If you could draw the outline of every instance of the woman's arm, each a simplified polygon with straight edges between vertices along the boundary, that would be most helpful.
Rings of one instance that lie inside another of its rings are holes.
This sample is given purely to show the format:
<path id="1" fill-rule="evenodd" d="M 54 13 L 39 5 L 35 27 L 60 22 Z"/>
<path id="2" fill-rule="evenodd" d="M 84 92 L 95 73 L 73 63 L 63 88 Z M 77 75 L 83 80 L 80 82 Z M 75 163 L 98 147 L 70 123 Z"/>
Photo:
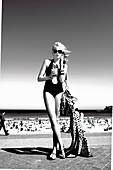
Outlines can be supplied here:
<path id="1" fill-rule="evenodd" d="M 67 73 L 67 69 L 68 67 L 66 63 L 64 66 L 65 67 L 60 70 L 60 74 L 59 79 L 62 84 L 65 80 Z"/>
<path id="2" fill-rule="evenodd" d="M 50 74 L 50 76 L 46 76 L 46 69 L 49 62 L 49 60 L 47 58 L 43 63 L 38 76 L 37 80 L 40 82 L 41 81 L 45 81 L 53 79 L 52 78 Z"/>
<path id="3" fill-rule="evenodd" d="M 67 62 L 64 58 L 64 56 L 62 56 L 60 60 L 60 75 L 59 79 L 61 83 L 65 82 L 66 77 L 67 73 L 67 67 L 68 69 Z"/>

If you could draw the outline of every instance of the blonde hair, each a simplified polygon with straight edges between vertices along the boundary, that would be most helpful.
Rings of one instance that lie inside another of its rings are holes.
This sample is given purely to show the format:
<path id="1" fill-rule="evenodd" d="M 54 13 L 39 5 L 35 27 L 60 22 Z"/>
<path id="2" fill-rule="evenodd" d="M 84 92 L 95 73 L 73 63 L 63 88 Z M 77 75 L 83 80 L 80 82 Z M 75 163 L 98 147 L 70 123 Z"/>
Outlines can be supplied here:
<path id="1" fill-rule="evenodd" d="M 52 48 L 52 50 L 56 49 L 57 47 L 61 47 L 60 48 L 63 52 L 66 58 L 67 57 L 70 55 L 71 51 L 67 50 L 66 46 L 60 42 L 55 42 Z"/>

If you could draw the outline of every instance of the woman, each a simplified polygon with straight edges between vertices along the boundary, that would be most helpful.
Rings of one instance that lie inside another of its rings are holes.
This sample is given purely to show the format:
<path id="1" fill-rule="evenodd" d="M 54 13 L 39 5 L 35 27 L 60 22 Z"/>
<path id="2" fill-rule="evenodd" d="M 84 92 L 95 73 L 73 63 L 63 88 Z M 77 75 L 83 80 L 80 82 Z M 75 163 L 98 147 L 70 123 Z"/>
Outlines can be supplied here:
<path id="1" fill-rule="evenodd" d="M 65 87 L 65 81 L 67 73 L 67 58 L 69 55 L 70 51 L 68 51 L 66 47 L 61 43 L 56 41 L 52 48 L 52 51 L 53 59 L 45 59 L 45 61 L 44 61 L 38 76 L 38 81 L 45 81 L 44 92 L 44 100 L 46 108 L 48 112 L 48 115 L 50 119 L 51 125 L 53 132 L 53 148 L 52 152 L 49 156 L 49 158 L 53 160 L 56 159 L 57 149 L 58 143 L 61 151 L 61 158 L 65 159 L 65 155 L 63 143 L 61 138 L 60 129 L 58 122 L 58 121 L 60 114 L 60 103 L 63 91 Z"/>
<path id="2" fill-rule="evenodd" d="M 5 112 L 1 113 L 0 114 L 0 131 L 2 127 L 4 131 L 6 136 L 10 135 L 9 134 L 7 129 L 6 131 L 5 123 L 5 119 L 4 118 Z"/>

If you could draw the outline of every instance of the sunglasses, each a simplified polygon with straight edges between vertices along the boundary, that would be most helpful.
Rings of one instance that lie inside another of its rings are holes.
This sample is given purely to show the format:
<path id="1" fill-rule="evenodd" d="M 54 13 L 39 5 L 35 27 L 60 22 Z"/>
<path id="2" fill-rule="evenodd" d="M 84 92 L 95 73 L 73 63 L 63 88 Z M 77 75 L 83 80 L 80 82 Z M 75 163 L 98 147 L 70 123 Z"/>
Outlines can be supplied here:
<path id="1" fill-rule="evenodd" d="M 63 51 L 61 50 L 55 50 L 54 48 L 53 52 L 56 53 L 58 52 L 59 54 L 63 54 Z"/>

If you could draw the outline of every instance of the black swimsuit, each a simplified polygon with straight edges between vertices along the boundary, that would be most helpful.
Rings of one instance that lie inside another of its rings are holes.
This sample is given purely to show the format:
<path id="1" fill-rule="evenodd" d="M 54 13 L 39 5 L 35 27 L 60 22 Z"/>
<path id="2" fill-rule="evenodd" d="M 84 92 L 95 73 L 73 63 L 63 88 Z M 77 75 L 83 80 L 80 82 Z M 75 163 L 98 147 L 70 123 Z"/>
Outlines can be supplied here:
<path id="1" fill-rule="evenodd" d="M 48 92 L 54 96 L 54 97 L 58 94 L 64 91 L 63 90 L 62 84 L 59 80 L 59 74 L 60 76 L 59 72 L 60 73 L 58 68 L 58 75 L 57 79 L 58 83 L 57 84 L 53 84 L 52 81 L 53 80 L 48 80 L 45 82 L 44 91 L 44 92 Z M 53 60 L 51 60 L 51 62 L 48 68 L 46 68 L 46 76 L 49 76 L 51 73 L 52 66 L 53 62 Z"/>

